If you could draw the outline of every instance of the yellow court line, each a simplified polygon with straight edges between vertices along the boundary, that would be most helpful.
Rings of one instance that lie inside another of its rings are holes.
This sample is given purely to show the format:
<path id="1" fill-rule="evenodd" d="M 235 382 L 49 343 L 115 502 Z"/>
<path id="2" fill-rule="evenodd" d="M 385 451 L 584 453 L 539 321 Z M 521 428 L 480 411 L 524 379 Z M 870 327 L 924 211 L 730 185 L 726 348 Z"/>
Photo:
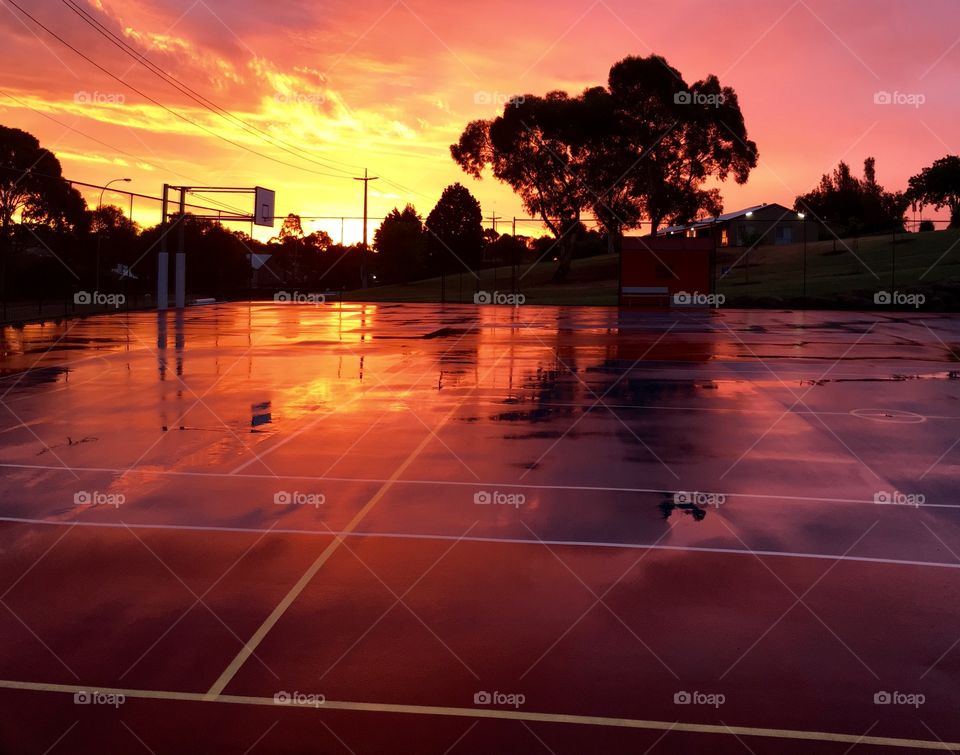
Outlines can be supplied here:
<path id="1" fill-rule="evenodd" d="M 566 714 L 531 712 L 493 708 L 471 708 L 344 701 L 326 701 L 321 704 L 298 705 L 277 703 L 272 697 L 221 695 L 214 697 L 201 693 L 130 689 L 7 680 L 0 680 L 0 689 L 69 694 L 94 691 L 102 694 L 122 695 L 126 698 L 168 701 L 205 702 L 284 708 L 306 708 L 378 713 L 388 713 L 522 721 L 706 734 L 758 737 L 846 744 L 856 744 L 960 752 L 960 743 L 860 735 L 829 732 L 704 724 Z"/>
<path id="2" fill-rule="evenodd" d="M 417 446 L 310 566 L 280 602 L 206 693 L 206 700 L 218 697 L 269 632 L 329 558 L 334 554 L 344 540 L 344 536 L 351 533 L 434 438 L 437 431 L 441 429 L 459 409 L 466 399 L 452 408 L 434 428 L 429 430 L 427 434 Z"/>

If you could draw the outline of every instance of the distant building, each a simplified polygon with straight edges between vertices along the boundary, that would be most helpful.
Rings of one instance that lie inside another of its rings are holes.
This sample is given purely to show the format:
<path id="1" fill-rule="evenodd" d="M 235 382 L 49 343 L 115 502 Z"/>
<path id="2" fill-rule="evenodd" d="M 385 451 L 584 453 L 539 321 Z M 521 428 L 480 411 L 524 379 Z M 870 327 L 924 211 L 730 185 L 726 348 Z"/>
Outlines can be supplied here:
<path id="1" fill-rule="evenodd" d="M 821 238 L 820 223 L 778 203 L 765 203 L 714 217 L 695 221 L 691 224 L 668 227 L 658 231 L 658 236 L 683 236 L 695 238 L 712 238 L 717 247 L 763 245 L 784 245 L 804 242 L 804 238 L 811 242 Z"/>

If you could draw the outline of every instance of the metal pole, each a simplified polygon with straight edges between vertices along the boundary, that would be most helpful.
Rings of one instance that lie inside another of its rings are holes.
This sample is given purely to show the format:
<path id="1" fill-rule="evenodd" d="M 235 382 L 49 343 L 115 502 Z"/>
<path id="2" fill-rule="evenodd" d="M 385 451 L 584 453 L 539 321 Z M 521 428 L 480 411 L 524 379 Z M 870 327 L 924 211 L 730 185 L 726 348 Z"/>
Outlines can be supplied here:
<path id="1" fill-rule="evenodd" d="M 378 180 L 378 177 L 369 177 L 367 168 L 363 178 L 353 178 L 355 180 L 364 182 L 364 198 L 363 221 L 363 238 L 361 250 L 361 285 L 363 289 L 367 288 L 367 281 L 366 258 L 368 234 L 368 191 L 369 181 Z"/>
<path id="2" fill-rule="evenodd" d="M 185 212 L 186 206 L 185 202 L 186 190 L 184 187 L 180 187 L 178 242 L 178 249 L 175 261 L 175 305 L 178 310 L 182 310 L 185 306 L 185 252 L 184 248 L 185 240 Z"/>
<path id="3" fill-rule="evenodd" d="M 803 234 L 803 301 L 806 306 L 807 294 L 807 224 L 805 216 L 802 222 Z"/>
<path id="4" fill-rule="evenodd" d="M 100 277 L 100 262 L 102 234 L 102 220 L 101 227 L 98 228 L 97 235 L 95 271 L 95 280 L 94 291 L 99 291 Z M 105 192 L 112 183 L 121 182 L 129 182 L 133 179 L 123 177 L 108 181 L 102 188 L 99 197 L 97 207 L 97 214 L 99 215 L 102 208 L 103 197 Z M 131 204 L 132 202 L 132 194 L 131 196 Z"/>
<path id="5" fill-rule="evenodd" d="M 160 250 L 158 256 L 157 295 L 157 309 L 162 311 L 168 309 L 169 285 L 168 279 L 169 271 L 169 255 L 167 249 L 167 234 L 168 200 L 169 184 L 163 184 L 162 211 L 160 230 Z"/>

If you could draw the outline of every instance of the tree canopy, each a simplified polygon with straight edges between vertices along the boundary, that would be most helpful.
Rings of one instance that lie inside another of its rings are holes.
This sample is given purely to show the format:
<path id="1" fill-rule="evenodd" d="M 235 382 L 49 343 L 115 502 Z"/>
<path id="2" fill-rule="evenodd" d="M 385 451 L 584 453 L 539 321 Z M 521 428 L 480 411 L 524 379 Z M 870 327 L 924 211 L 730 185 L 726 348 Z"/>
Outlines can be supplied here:
<path id="1" fill-rule="evenodd" d="M 823 175 L 818 186 L 809 193 L 796 198 L 794 208 L 800 212 L 810 213 L 815 220 L 831 224 L 842 235 L 902 230 L 904 225 L 903 218 L 908 202 L 903 193 L 887 192 L 876 180 L 876 160 L 869 156 L 864 162 L 864 179 L 859 179 L 853 175 L 849 165 L 841 161 L 832 173 Z"/>
<path id="2" fill-rule="evenodd" d="M 593 87 L 574 97 L 558 90 L 541 97 L 529 94 L 510 100 L 496 119 L 471 121 L 451 149 L 451 155 L 464 171 L 478 179 L 488 167 L 495 178 L 511 186 L 530 215 L 541 219 L 557 240 L 560 252 L 557 279 L 566 278 L 573 252 L 573 235 L 585 210 L 592 211 L 609 237 L 618 239 L 625 229 L 637 227 L 645 215 L 655 232 L 664 221 L 684 222 L 703 212 L 714 214 L 722 209 L 719 190 L 704 188 L 709 179 L 746 181 L 759 156 L 756 145 L 749 140 L 736 93 L 713 76 L 689 85 L 660 55 L 643 58 L 629 57 L 612 66 L 606 87 Z"/>
<path id="3" fill-rule="evenodd" d="M 916 208 L 931 205 L 937 210 L 948 207 L 950 211 L 950 228 L 960 228 L 960 156 L 949 155 L 935 161 L 932 165 L 923 169 L 921 173 L 910 178 L 906 195 L 909 202 Z"/>
<path id="4" fill-rule="evenodd" d="M 437 204 L 427 217 L 425 224 L 426 231 L 424 268 L 427 275 L 442 275 L 448 272 L 468 270 L 473 271 L 479 268 L 484 244 L 484 230 L 482 226 L 482 213 L 480 204 L 467 188 L 458 182 L 445 188 Z"/>
<path id="5" fill-rule="evenodd" d="M 378 266 L 387 280 L 404 283 L 417 278 L 421 261 L 423 242 L 423 226 L 422 219 L 412 204 L 407 204 L 404 210 L 394 209 L 389 213 L 375 233 L 374 238 L 374 248 L 378 254 Z"/>

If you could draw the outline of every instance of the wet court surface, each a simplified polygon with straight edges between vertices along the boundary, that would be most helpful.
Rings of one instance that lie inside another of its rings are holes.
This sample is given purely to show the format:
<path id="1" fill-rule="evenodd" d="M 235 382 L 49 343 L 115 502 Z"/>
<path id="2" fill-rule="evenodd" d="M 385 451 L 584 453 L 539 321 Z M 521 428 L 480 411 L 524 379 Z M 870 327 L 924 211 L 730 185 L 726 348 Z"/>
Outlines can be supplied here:
<path id="1" fill-rule="evenodd" d="M 614 309 L 400 305 L 287 306 L 243 304 L 190 309 L 184 315 L 122 314 L 4 331 L 0 379 L 0 752 L 649 753 L 897 753 L 960 749 L 960 632 L 960 495 L 960 320 L 955 315 L 755 312 L 621 313 Z"/>

